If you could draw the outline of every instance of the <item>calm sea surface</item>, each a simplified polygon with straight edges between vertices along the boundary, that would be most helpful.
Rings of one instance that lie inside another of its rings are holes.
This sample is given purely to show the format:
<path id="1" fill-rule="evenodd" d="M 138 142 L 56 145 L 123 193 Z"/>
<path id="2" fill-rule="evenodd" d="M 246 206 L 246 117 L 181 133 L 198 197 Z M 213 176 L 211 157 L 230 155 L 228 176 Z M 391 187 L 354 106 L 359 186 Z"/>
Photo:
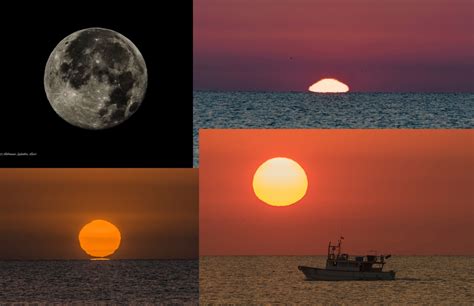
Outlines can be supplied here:
<path id="1" fill-rule="evenodd" d="M 11 302 L 47 302 L 70 303 L 74 302 L 83 303 L 168 303 L 198 303 L 199 288 L 198 283 L 198 260 L 126 260 L 92 261 L 72 260 L 74 261 L 0 261 L 0 303 Z"/>
<path id="2" fill-rule="evenodd" d="M 454 256 L 394 256 L 388 260 L 387 270 L 397 270 L 396 281 L 355 281 L 329 282 L 307 281 L 302 273 L 297 269 L 297 265 L 318 266 L 324 266 L 325 257 L 321 256 L 302 257 L 296 256 L 248 256 L 246 257 L 201 257 L 200 264 L 200 303 L 293 303 L 316 304 L 385 304 L 389 303 L 404 304 L 412 303 L 417 304 L 433 304 L 470 305 L 474 304 L 474 257 Z"/>
<path id="3" fill-rule="evenodd" d="M 297 93 L 245 92 L 220 92 L 194 91 L 194 166 L 198 166 L 198 129 L 203 128 L 474 128 L 474 94 L 459 93 L 441 94 L 397 93 L 366 93 L 331 94 Z"/>

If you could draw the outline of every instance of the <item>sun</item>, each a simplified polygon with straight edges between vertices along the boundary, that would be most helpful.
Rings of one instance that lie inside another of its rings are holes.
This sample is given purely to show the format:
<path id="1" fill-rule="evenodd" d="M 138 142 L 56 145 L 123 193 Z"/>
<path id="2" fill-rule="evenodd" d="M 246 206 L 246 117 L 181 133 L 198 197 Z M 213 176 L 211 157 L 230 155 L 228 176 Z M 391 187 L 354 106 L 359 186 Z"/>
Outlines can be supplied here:
<path id="1" fill-rule="evenodd" d="M 331 78 L 325 78 L 315 83 L 309 87 L 309 91 L 319 93 L 344 93 L 349 91 L 349 87 L 345 84 L 335 79 Z"/>
<path id="2" fill-rule="evenodd" d="M 121 240 L 121 236 L 120 232 L 116 226 L 109 222 L 104 220 L 95 220 L 85 225 L 84 225 L 80 232 L 78 237 L 81 248 L 89 255 L 93 257 L 105 257 L 111 255 L 119 248 Z"/>
<path id="3" fill-rule="evenodd" d="M 263 202 L 272 206 L 287 206 L 295 203 L 302 199 L 305 195 L 307 190 L 308 184 L 307 176 L 304 170 L 298 163 L 291 159 L 283 157 L 276 157 L 268 160 L 261 164 L 256 171 L 253 178 L 253 189 L 257 197 Z"/>

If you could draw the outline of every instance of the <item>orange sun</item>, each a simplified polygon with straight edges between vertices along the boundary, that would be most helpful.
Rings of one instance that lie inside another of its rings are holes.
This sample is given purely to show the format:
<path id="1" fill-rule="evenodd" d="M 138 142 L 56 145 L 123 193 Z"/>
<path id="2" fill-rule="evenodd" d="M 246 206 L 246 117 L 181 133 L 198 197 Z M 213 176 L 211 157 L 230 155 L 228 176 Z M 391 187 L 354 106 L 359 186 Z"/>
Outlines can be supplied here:
<path id="1" fill-rule="evenodd" d="M 306 193 L 308 184 L 307 177 L 305 171 L 298 163 L 291 159 L 282 157 L 276 157 L 268 160 L 259 166 L 254 175 L 253 180 L 253 188 L 256 195 L 259 199 L 267 204 L 274 206 L 286 206 L 294 204 L 304 197 Z"/>
<path id="2" fill-rule="evenodd" d="M 119 248 L 121 240 L 121 234 L 117 227 L 111 223 L 104 220 L 94 220 L 83 227 L 79 233 L 79 240 L 81 248 L 89 255 L 93 257 L 105 257 L 111 255 Z"/>
<path id="3" fill-rule="evenodd" d="M 315 83 L 309 87 L 309 91 L 319 93 L 344 93 L 349 91 L 349 87 L 345 84 L 335 79 L 331 78 L 325 78 Z"/>

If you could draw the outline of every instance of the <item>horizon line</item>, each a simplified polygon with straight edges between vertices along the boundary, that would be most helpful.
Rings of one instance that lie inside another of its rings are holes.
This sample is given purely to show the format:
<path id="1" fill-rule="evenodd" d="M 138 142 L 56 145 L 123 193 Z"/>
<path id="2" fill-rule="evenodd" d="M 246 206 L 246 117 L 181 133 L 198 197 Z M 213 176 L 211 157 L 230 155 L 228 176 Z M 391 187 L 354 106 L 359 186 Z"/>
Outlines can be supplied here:
<path id="1" fill-rule="evenodd" d="M 474 91 L 352 91 L 341 93 L 320 93 L 312 92 L 308 90 L 303 91 L 297 90 L 290 90 L 284 91 L 276 90 L 278 91 L 266 90 L 234 90 L 212 89 L 194 89 L 193 87 L 193 92 L 209 92 L 232 93 L 237 93 L 235 92 L 244 93 L 311 93 L 317 95 L 341 95 L 354 93 L 359 94 L 474 94 Z"/>
<path id="2" fill-rule="evenodd" d="M 200 255 L 199 258 L 204 257 L 300 257 L 321 256 L 327 256 L 327 254 L 308 254 L 304 255 Z M 418 256 L 422 257 L 431 256 L 444 256 L 449 257 L 447 256 L 466 257 L 474 257 L 474 253 L 472 254 L 413 254 L 405 255 L 390 253 L 384 254 L 380 253 L 380 254 L 376 256 L 385 255 L 387 255 L 404 257 L 411 256 Z M 351 255 L 354 256 L 359 256 L 359 254 L 355 255 Z"/>
<path id="3" fill-rule="evenodd" d="M 82 259 L 76 258 L 38 258 L 24 259 L 26 258 L 20 259 L 5 258 L 0 258 L 0 262 L 9 261 L 100 261 L 100 259 L 106 259 L 103 261 L 159 261 L 157 260 L 164 261 L 173 261 L 198 260 L 200 257 L 191 257 L 189 258 L 98 258 L 87 258 Z"/>

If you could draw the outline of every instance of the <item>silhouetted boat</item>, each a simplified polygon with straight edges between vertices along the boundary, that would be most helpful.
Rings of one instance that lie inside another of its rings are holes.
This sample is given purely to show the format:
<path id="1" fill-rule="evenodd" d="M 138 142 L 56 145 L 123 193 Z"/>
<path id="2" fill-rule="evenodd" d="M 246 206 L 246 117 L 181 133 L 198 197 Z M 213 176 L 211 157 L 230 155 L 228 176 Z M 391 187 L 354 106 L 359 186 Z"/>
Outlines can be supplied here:
<path id="1" fill-rule="evenodd" d="M 303 266 L 298 266 L 298 269 L 303 272 L 308 280 L 335 281 L 364 280 L 395 280 L 395 271 L 382 271 L 387 259 L 391 257 L 391 255 L 382 255 L 350 256 L 344 253 L 341 254 L 341 237 L 338 241 L 338 245 L 332 245 L 329 241 L 328 250 L 328 254 L 325 268 L 318 268 Z"/>

